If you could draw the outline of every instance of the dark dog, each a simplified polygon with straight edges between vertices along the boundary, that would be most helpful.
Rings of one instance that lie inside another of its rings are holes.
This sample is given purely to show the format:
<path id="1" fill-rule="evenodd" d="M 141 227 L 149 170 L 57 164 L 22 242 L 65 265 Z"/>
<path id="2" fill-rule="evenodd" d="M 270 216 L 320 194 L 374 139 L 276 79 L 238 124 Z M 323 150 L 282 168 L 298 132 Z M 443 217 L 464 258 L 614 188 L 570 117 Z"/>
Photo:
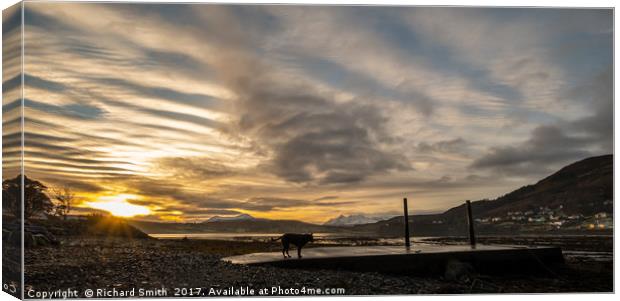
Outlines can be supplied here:
<path id="1" fill-rule="evenodd" d="M 301 258 L 301 249 L 309 242 L 313 242 L 313 233 L 307 234 L 301 234 L 287 233 L 277 238 L 271 240 L 274 241 L 281 240 L 282 244 L 282 253 L 285 259 L 291 257 L 288 252 L 291 243 L 297 247 L 298 258 Z"/>

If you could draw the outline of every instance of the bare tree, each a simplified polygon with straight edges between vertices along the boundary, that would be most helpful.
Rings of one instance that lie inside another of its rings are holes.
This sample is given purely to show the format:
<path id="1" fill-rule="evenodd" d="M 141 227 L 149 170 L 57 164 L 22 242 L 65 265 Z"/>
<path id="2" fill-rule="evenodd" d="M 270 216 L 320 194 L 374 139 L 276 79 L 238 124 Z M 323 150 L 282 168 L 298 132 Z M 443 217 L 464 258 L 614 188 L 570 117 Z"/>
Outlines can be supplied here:
<path id="1" fill-rule="evenodd" d="M 51 189 L 51 194 L 52 198 L 55 202 L 54 211 L 54 215 L 61 217 L 65 220 L 72 209 L 75 198 L 75 195 L 69 187 L 65 186 L 61 188 L 55 188 Z"/>

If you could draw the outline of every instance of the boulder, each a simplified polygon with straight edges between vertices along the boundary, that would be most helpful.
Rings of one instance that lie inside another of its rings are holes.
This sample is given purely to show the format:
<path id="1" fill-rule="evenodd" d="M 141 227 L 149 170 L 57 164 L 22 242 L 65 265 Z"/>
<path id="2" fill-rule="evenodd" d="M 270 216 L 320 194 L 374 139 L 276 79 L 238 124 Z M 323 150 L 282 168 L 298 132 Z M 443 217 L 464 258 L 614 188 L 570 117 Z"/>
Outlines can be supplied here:
<path id="1" fill-rule="evenodd" d="M 446 265 L 444 275 L 444 279 L 449 281 L 469 283 L 474 279 L 475 271 L 474 267 L 470 263 L 454 260 L 450 260 Z"/>
<path id="2" fill-rule="evenodd" d="M 43 246 L 52 245 L 58 245 L 59 243 L 58 239 L 45 228 L 41 226 L 37 226 L 26 223 L 24 226 L 23 238 L 25 247 Z M 3 241 L 12 244 L 16 246 L 20 246 L 22 237 L 21 233 L 22 229 L 20 223 L 12 223 L 3 225 Z"/>

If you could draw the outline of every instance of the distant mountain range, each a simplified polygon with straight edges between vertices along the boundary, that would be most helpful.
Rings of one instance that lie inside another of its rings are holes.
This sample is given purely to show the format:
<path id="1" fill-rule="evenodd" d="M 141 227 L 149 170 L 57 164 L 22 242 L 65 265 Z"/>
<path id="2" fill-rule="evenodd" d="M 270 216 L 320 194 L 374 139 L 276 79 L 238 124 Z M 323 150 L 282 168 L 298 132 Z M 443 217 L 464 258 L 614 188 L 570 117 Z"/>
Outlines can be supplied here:
<path id="1" fill-rule="evenodd" d="M 472 209 L 476 224 L 476 232 L 483 234 L 549 233 L 549 231 L 563 231 L 608 230 L 613 227 L 613 155 L 606 155 L 585 159 L 567 166 L 533 185 L 527 185 L 494 200 L 482 200 L 472 202 Z M 383 220 L 363 215 L 338 216 L 321 225 L 291 220 L 275 220 L 255 218 L 247 214 L 228 217 L 215 216 L 202 223 L 166 223 L 135 221 L 130 222 L 145 233 L 194 233 L 217 232 L 252 233 L 313 232 L 357 232 L 367 235 L 394 236 L 402 235 L 403 227 L 403 216 L 398 216 Z M 412 234 L 418 236 L 457 235 L 466 235 L 466 209 L 464 204 L 438 214 L 414 215 L 410 216 L 410 225 Z"/>
<path id="2" fill-rule="evenodd" d="M 335 218 L 333 218 L 324 223 L 324 225 L 331 226 L 351 226 L 355 225 L 373 223 L 384 219 L 380 217 L 370 217 L 365 215 L 359 214 L 355 215 L 348 215 L 350 216 L 341 215 Z"/>
<path id="3" fill-rule="evenodd" d="M 316 232 L 336 232 L 343 231 L 338 227 L 333 227 L 313 224 L 292 220 L 275 220 L 255 218 L 246 218 L 237 219 L 219 219 L 197 223 L 168 223 L 141 221 L 132 221 L 131 224 L 143 231 L 150 234 L 179 234 L 202 233 L 273 233 L 296 232 L 301 233 Z"/>
<path id="4" fill-rule="evenodd" d="M 232 216 L 214 216 L 210 218 L 206 221 L 206 223 L 219 222 L 233 221 L 250 220 L 254 220 L 256 219 L 252 216 L 248 214 L 238 214 L 240 215 Z"/>

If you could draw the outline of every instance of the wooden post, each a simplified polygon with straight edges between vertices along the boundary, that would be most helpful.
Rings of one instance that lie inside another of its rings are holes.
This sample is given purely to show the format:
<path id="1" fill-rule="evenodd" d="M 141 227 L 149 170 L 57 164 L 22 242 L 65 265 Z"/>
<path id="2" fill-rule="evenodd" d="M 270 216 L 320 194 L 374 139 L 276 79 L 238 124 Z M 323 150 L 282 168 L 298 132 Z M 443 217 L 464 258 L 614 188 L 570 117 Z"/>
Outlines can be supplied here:
<path id="1" fill-rule="evenodd" d="M 408 249 L 410 246 L 410 241 L 409 224 L 408 211 L 408 207 L 407 198 L 404 198 L 403 201 L 404 211 L 404 215 L 405 235 L 405 245 Z"/>
<path id="2" fill-rule="evenodd" d="M 470 243 L 472 248 L 475 248 L 476 244 L 476 241 L 474 229 L 474 220 L 473 220 L 471 204 L 470 200 L 466 200 L 467 213 L 467 217 L 469 232 L 469 237 Z"/>

